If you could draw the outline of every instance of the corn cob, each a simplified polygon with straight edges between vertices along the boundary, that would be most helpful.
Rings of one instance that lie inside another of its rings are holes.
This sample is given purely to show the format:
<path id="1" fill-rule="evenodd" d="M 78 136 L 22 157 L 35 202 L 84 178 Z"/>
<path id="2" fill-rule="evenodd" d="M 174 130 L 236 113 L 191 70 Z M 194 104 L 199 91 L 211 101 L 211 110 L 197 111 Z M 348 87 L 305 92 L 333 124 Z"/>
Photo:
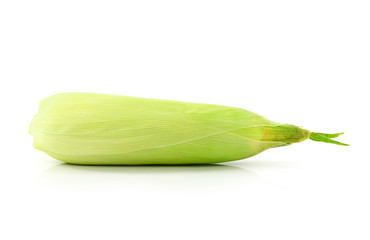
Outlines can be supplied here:
<path id="1" fill-rule="evenodd" d="M 346 144 L 331 140 L 342 133 L 334 134 L 315 133 L 293 125 L 276 123 L 249 111 L 239 108 L 216 105 L 152 99 L 103 94 L 85 93 L 62 93 L 46 98 L 40 102 L 39 111 L 34 117 L 30 126 L 30 133 L 33 137 L 33 144 L 35 148 L 44 152 L 54 158 L 68 163 L 92 165 L 132 165 L 155 164 L 195 164 L 224 162 L 248 158 L 270 148 L 285 146 L 308 139 L 342 145 Z"/>

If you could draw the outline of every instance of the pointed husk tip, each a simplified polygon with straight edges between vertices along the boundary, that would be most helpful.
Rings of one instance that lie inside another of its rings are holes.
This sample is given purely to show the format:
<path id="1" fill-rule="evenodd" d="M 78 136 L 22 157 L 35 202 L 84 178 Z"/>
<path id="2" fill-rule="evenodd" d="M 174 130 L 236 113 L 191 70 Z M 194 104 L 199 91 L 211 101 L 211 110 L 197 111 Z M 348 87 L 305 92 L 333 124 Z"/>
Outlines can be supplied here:
<path id="1" fill-rule="evenodd" d="M 309 136 L 310 139 L 314 141 L 330 143 L 343 146 L 351 146 L 348 144 L 333 140 L 332 138 L 335 138 L 343 134 L 345 132 L 330 134 L 314 132 L 311 132 Z"/>

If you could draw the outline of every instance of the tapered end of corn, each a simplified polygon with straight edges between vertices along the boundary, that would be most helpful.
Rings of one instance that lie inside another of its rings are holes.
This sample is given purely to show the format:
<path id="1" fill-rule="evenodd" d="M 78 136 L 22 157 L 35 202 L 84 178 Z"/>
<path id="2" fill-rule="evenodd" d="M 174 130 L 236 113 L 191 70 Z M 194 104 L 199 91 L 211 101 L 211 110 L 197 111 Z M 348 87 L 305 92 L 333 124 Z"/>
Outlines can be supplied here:
<path id="1" fill-rule="evenodd" d="M 349 146 L 349 144 L 344 143 L 333 140 L 332 138 L 335 138 L 343 134 L 343 132 L 341 133 L 329 134 L 323 133 L 311 132 L 309 138 L 312 140 L 322 142 L 331 143 L 344 146 Z"/>

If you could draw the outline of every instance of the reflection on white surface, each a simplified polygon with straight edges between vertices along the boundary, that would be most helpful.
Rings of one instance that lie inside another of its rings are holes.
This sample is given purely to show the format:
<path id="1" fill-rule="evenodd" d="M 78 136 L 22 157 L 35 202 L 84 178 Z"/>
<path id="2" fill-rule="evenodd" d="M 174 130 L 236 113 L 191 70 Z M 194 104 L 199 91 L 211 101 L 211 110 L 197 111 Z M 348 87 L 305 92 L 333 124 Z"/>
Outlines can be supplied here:
<path id="1" fill-rule="evenodd" d="M 73 165 L 64 163 L 52 167 L 43 172 L 36 181 L 36 187 L 44 189 L 60 191 L 66 190 L 71 191 L 121 190 L 142 191 L 209 191 L 224 189 L 229 189 L 262 180 L 259 176 L 252 172 L 243 168 L 228 165 L 218 164 L 199 165 L 171 166 L 95 166 Z"/>

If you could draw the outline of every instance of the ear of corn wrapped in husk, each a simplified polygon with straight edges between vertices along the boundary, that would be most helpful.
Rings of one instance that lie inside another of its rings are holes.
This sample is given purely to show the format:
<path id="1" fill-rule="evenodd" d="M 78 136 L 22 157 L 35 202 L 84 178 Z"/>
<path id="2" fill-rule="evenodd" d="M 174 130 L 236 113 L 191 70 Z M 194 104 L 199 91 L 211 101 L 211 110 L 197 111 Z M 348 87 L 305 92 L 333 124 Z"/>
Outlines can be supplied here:
<path id="1" fill-rule="evenodd" d="M 105 165 L 175 164 L 215 163 L 248 158 L 270 148 L 284 146 L 310 138 L 317 141 L 330 142 L 345 145 L 331 139 L 340 134 L 330 134 L 312 133 L 297 126 L 273 122 L 261 116 L 243 109 L 216 105 L 141 98 L 115 95 L 86 93 L 61 93 L 42 100 L 39 107 L 39 112 L 34 116 L 30 128 L 30 132 L 34 139 L 34 147 L 61 161 L 78 164 Z"/>

